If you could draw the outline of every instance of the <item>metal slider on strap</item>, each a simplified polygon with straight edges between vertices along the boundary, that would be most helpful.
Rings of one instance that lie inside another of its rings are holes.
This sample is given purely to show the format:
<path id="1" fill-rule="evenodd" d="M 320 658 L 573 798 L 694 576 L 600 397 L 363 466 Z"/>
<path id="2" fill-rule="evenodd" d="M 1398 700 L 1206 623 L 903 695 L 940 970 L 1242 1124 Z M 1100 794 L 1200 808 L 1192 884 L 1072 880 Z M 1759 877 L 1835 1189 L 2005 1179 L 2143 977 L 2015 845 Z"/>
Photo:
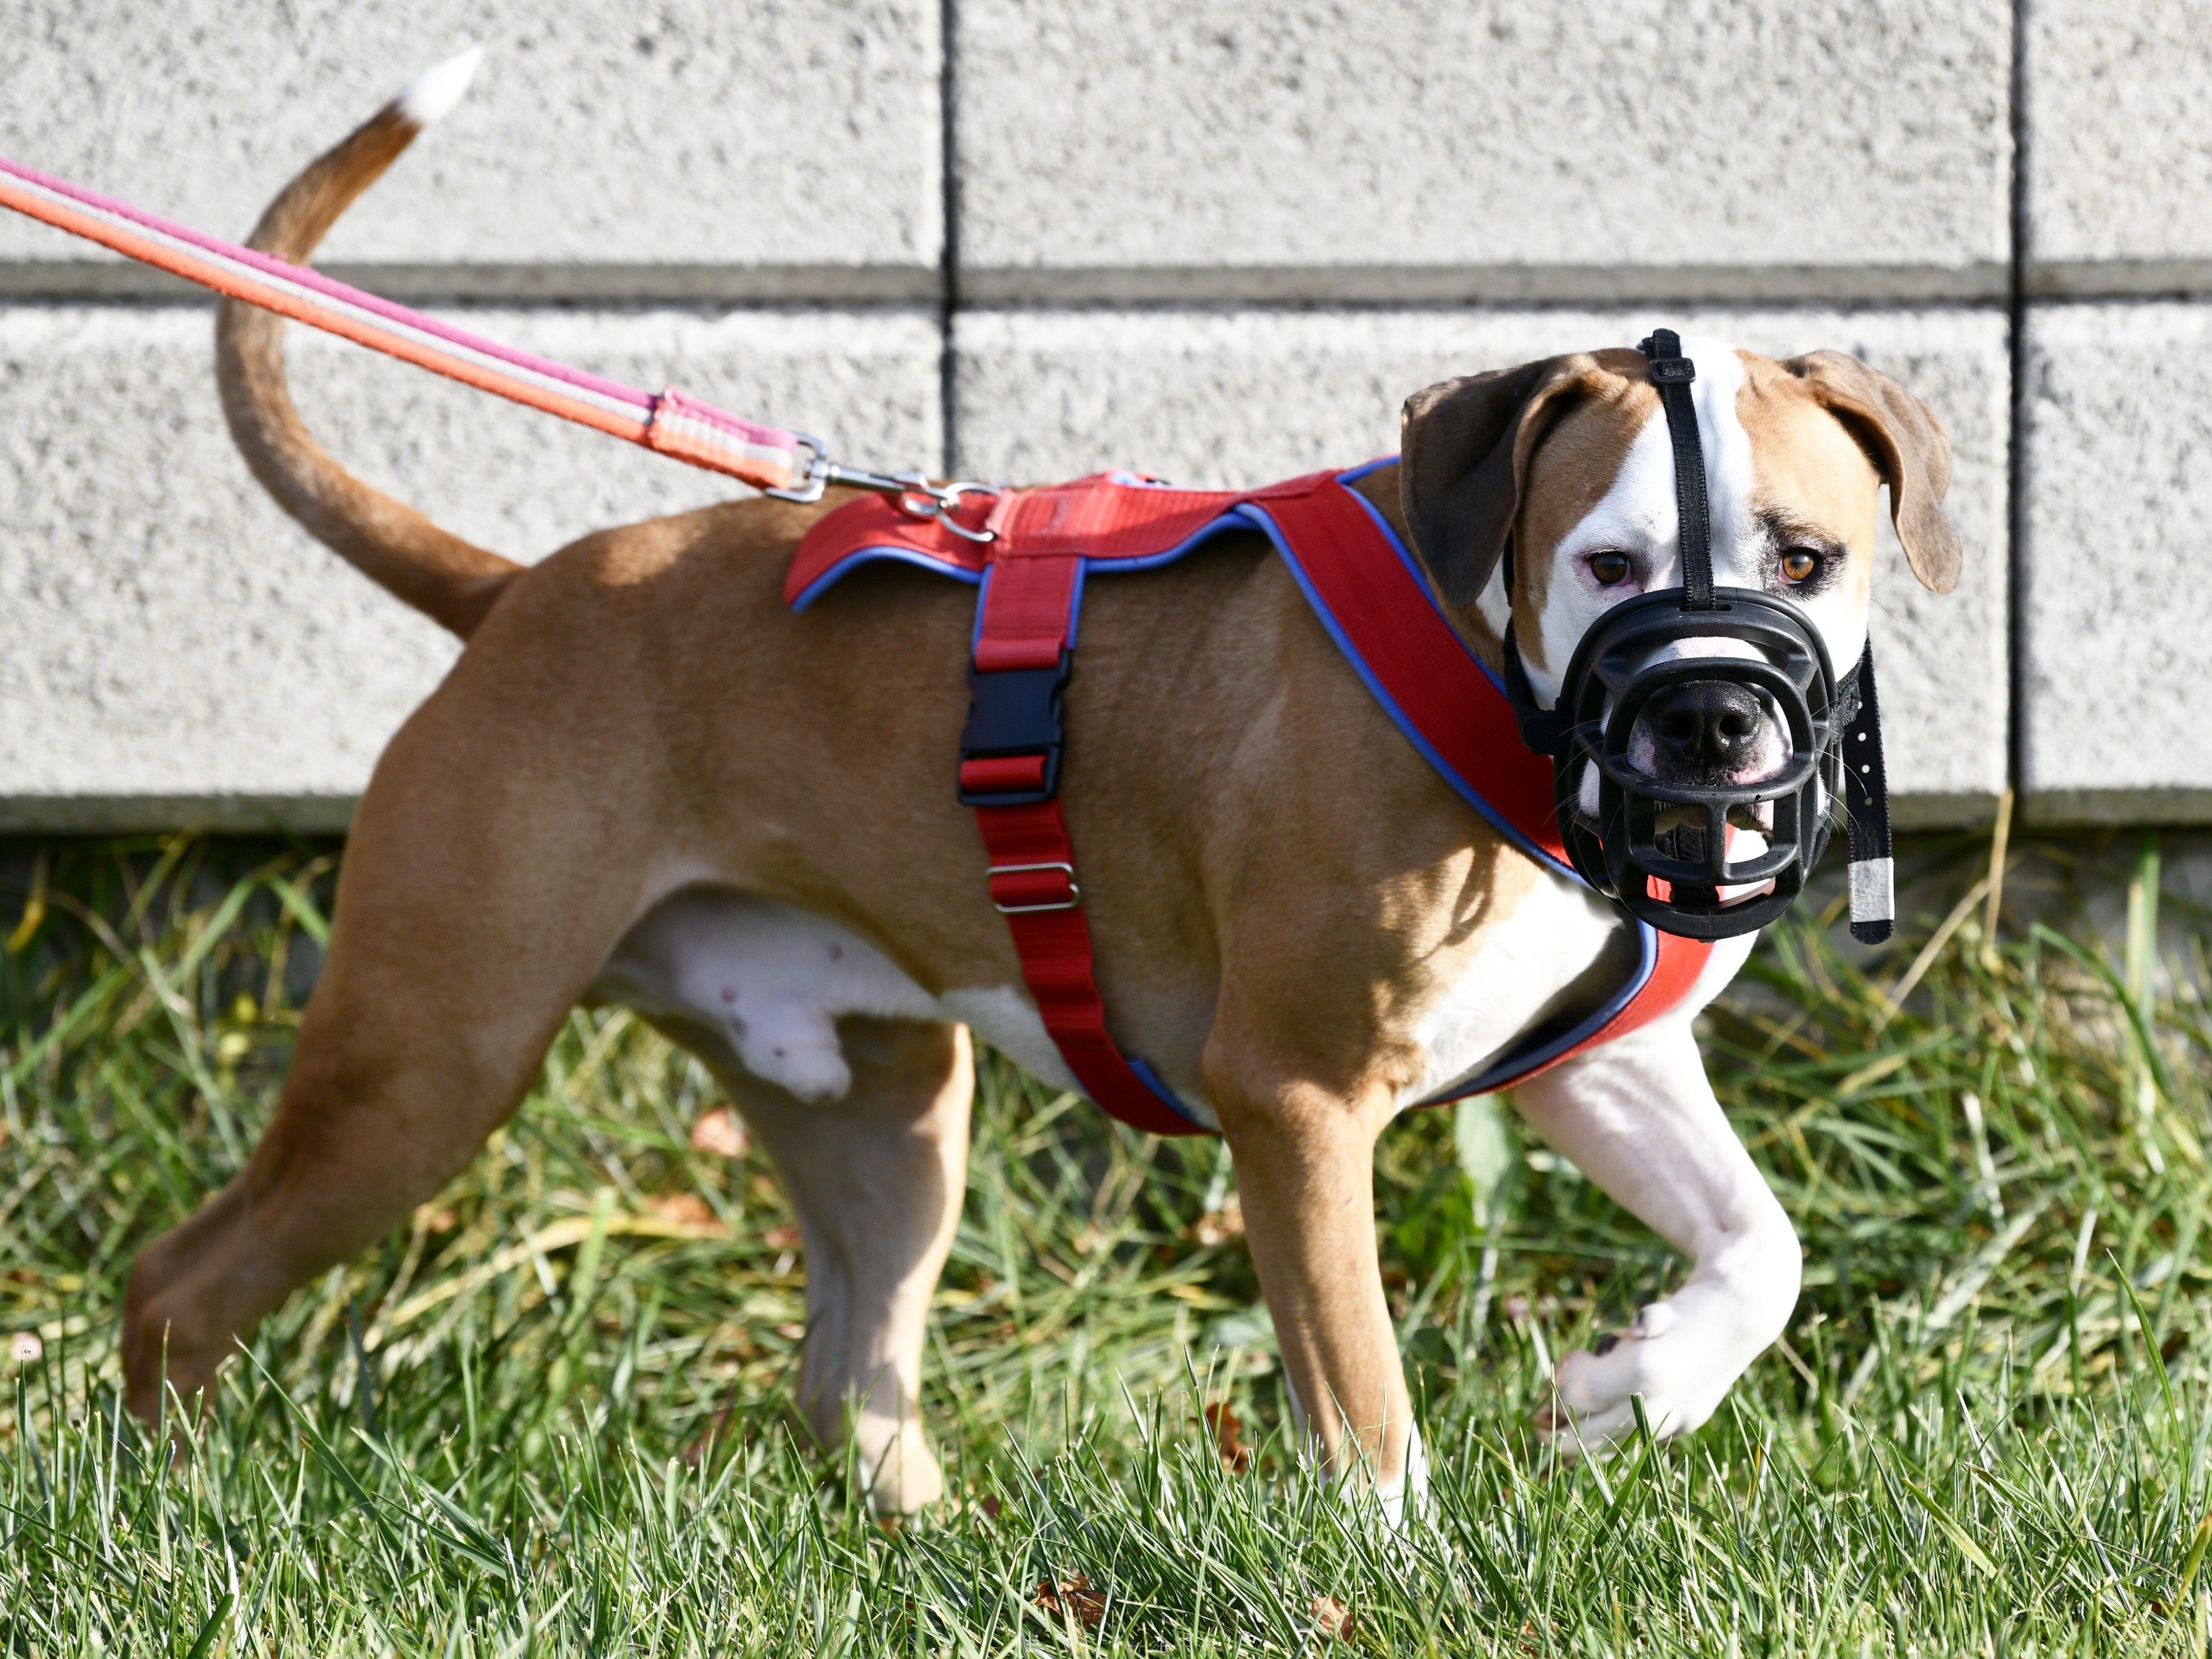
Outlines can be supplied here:
<path id="1" fill-rule="evenodd" d="M 991 866 L 987 872 L 987 881 L 991 886 L 994 904 L 1000 914 L 1008 915 L 1073 909 L 1080 904 L 1080 889 L 1074 881 L 1072 864 L 1063 861 L 1042 862 Z M 999 896 L 996 884 L 999 878 L 1045 872 L 1055 872 L 1064 883 L 1066 897 L 1022 903 L 1008 903 Z"/>

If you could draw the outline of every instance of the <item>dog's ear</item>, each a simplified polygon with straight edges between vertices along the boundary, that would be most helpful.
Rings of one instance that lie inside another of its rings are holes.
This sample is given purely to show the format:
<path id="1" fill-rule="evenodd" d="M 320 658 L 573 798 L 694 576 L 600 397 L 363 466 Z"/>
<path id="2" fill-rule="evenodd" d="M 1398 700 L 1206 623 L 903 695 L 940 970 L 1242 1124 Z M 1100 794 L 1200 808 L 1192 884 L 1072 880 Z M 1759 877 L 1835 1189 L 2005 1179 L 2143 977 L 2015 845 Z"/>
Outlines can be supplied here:
<path id="1" fill-rule="evenodd" d="M 1415 550 L 1449 603 L 1471 606 L 1491 577 L 1515 522 L 1528 461 L 1538 439 L 1599 367 L 1592 357 L 1578 353 L 1443 382 L 1407 398 L 1401 415 L 1401 501 Z"/>
<path id="2" fill-rule="evenodd" d="M 1924 586 L 1942 594 L 1955 589 L 1963 562 L 1960 539 L 1941 509 L 1951 472 L 1951 445 L 1940 419 L 1916 396 L 1856 358 L 1834 351 L 1820 351 L 1787 361 L 1782 365 L 1802 378 L 1818 400 L 1844 422 L 1867 451 L 1889 489 L 1893 522 L 1910 566 Z"/>

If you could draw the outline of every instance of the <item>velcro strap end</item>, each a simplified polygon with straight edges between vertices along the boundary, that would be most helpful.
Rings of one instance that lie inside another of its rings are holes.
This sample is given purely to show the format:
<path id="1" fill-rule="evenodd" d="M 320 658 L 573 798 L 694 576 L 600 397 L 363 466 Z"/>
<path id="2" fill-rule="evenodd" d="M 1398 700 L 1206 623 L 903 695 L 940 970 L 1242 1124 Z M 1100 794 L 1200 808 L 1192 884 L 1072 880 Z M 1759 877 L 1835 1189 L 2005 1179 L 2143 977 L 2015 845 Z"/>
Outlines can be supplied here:
<path id="1" fill-rule="evenodd" d="M 1882 857 L 1852 861 L 1848 866 L 1850 916 L 1854 925 L 1873 922 L 1889 924 L 1894 918 L 1893 859 Z"/>

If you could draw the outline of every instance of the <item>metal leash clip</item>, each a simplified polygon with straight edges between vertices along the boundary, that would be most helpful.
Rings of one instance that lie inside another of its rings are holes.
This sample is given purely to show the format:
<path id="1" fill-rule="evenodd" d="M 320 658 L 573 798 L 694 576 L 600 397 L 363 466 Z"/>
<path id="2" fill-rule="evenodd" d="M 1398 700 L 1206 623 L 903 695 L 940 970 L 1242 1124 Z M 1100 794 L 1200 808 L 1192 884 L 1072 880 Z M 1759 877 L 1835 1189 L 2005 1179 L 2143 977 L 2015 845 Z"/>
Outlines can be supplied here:
<path id="1" fill-rule="evenodd" d="M 812 434 L 795 433 L 792 435 L 810 453 L 801 482 L 793 486 L 763 490 L 767 495 L 802 503 L 818 501 L 831 483 L 864 489 L 893 496 L 900 510 L 916 519 L 934 520 L 954 534 L 979 544 L 995 541 L 996 531 L 969 529 L 955 515 L 963 500 L 970 494 L 998 497 L 1006 487 L 966 480 L 935 485 L 917 470 L 890 474 L 830 461 L 824 441 Z"/>

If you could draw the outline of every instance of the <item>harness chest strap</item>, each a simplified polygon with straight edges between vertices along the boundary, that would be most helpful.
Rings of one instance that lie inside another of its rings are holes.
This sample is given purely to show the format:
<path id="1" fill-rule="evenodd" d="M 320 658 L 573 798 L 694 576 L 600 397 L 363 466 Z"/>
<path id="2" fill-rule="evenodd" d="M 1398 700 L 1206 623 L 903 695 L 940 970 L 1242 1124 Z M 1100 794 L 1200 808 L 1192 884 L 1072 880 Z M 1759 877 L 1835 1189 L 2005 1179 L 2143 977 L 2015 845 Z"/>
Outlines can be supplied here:
<path id="1" fill-rule="evenodd" d="M 1093 944 L 1075 877 L 1074 851 L 1058 794 L 1061 747 L 1060 703 L 1070 671 L 1075 615 L 1083 574 L 1079 554 L 1030 550 L 1006 538 L 997 544 L 983 586 L 969 676 L 973 699 L 957 774 L 959 798 L 974 810 L 988 857 L 987 882 L 993 902 L 1006 920 L 1029 990 L 1048 1035 L 1089 1097 L 1114 1116 L 1142 1130 L 1165 1134 L 1190 1133 L 1197 1127 L 1176 1107 L 1164 1084 L 1124 1054 L 1108 1030 L 1103 999 L 1097 985 Z"/>
<path id="2" fill-rule="evenodd" d="M 960 746 L 959 797 L 975 812 L 987 854 L 988 892 L 1006 920 L 1041 1021 L 1087 1095 L 1113 1115 L 1143 1131 L 1169 1135 L 1205 1132 L 1145 1060 L 1126 1054 L 1109 1031 L 1071 836 L 1059 799 L 1062 701 L 1070 677 L 1082 586 L 1087 573 L 1145 568 L 1180 556 L 1219 531 L 1258 530 L 1272 538 L 1328 632 L 1393 720 L 1460 795 L 1529 854 L 1571 876 L 1553 817 L 1549 763 L 1522 745 L 1505 696 L 1447 622 L 1388 522 L 1334 474 L 1319 474 L 1249 492 L 1183 492 L 1112 476 L 999 496 L 983 526 L 995 533 L 986 544 L 871 499 L 853 502 L 819 521 L 797 550 L 785 585 L 787 601 L 802 610 L 853 565 L 876 557 L 919 562 L 982 586 L 970 666 L 971 709 Z M 1710 947 L 1638 926 L 1644 957 L 1632 981 L 1595 1014 L 1442 1091 L 1425 1104 L 1507 1085 L 1650 1021 L 1680 1003 L 1704 967 Z"/>

